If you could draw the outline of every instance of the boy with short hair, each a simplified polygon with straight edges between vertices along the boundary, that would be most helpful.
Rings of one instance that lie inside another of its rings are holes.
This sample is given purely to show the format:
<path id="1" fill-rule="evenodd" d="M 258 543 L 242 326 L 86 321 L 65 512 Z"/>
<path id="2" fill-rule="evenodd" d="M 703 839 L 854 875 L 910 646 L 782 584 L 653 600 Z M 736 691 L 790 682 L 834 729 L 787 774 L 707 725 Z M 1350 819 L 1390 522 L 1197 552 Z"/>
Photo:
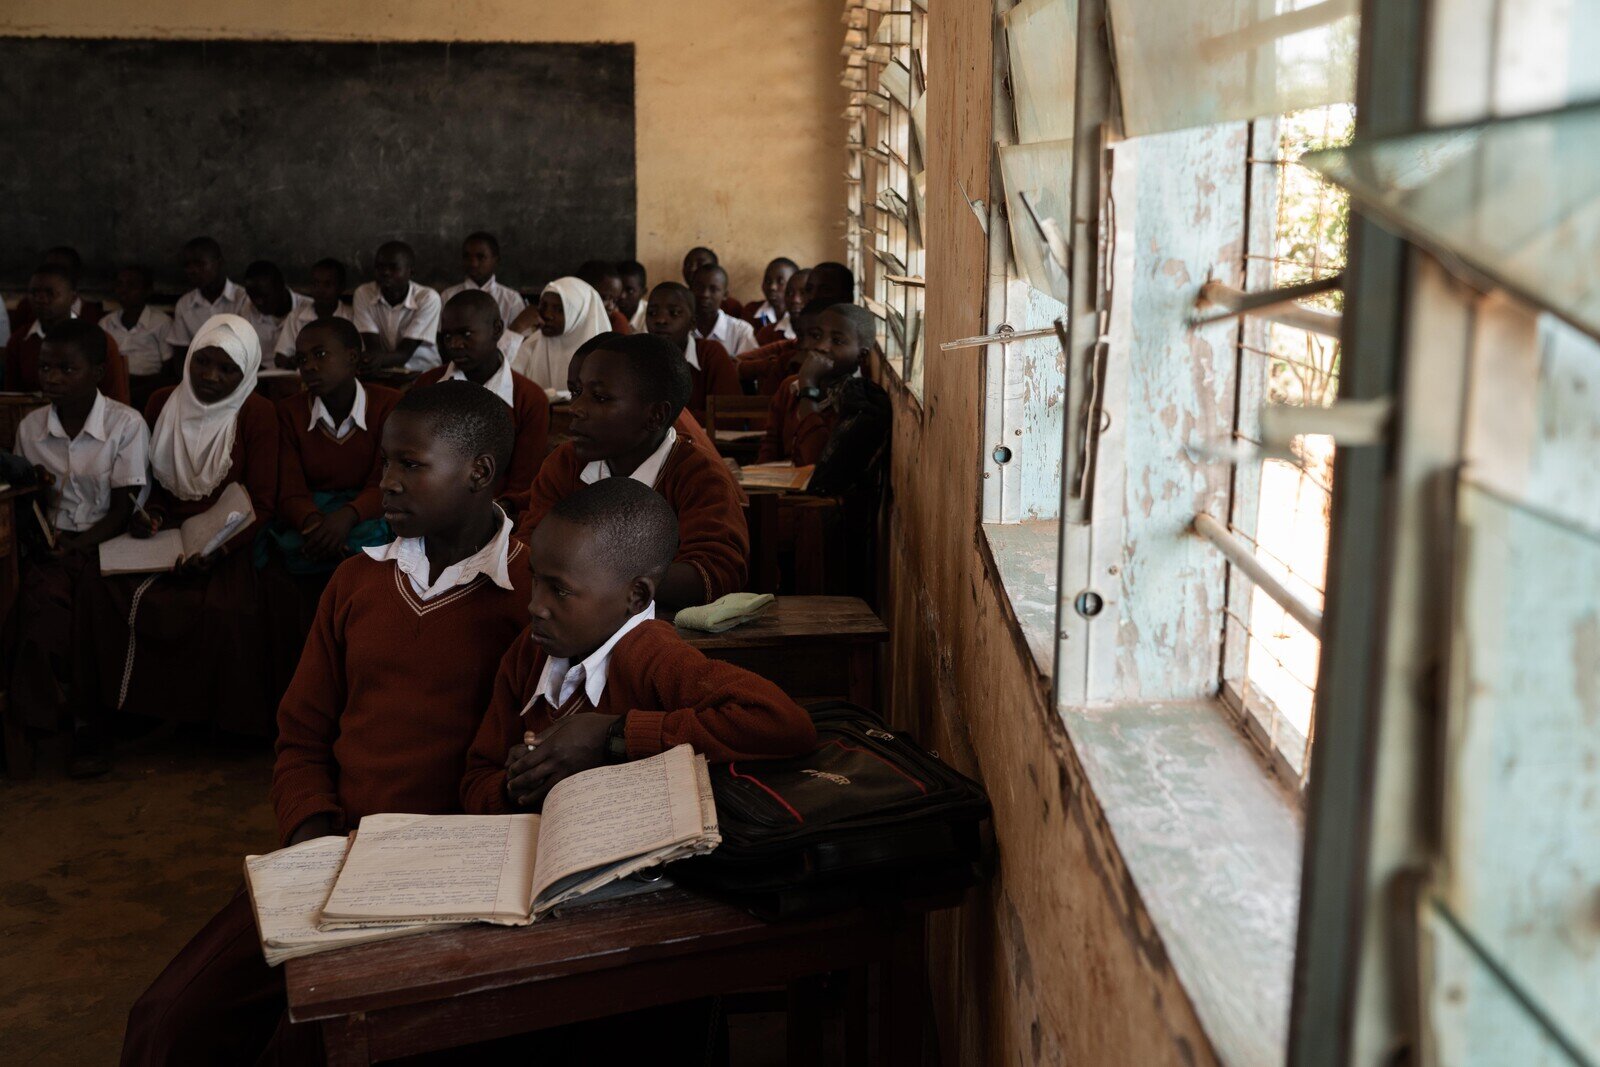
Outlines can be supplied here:
<path id="1" fill-rule="evenodd" d="M 243 280 L 248 300 L 240 313 L 257 330 L 264 359 L 273 357 L 276 352 L 280 335 L 288 320 L 312 305 L 312 298 L 289 289 L 280 268 L 270 261 L 258 260 L 248 266 Z"/>
<path id="2" fill-rule="evenodd" d="M 72 276 L 65 268 L 46 265 L 36 269 L 29 282 L 29 297 L 34 319 L 28 328 L 11 336 L 5 345 L 3 389 L 13 391 L 34 392 L 40 390 L 38 363 L 46 332 L 49 328 L 77 317 L 73 309 L 81 306 Z M 126 360 L 108 337 L 104 373 L 99 388 L 110 398 L 126 404 L 131 398 Z"/>
<path id="3" fill-rule="evenodd" d="M 100 393 L 109 339 L 97 326 L 67 317 L 48 326 L 38 360 L 40 387 L 51 403 L 24 416 L 16 431 L 16 452 L 47 476 L 48 498 L 42 510 L 55 534 L 54 549 L 27 557 L 21 568 L 19 647 L 9 693 L 15 722 L 44 730 L 64 726 L 65 690 L 71 679 L 71 618 L 79 580 L 96 566 L 98 545 L 126 529 L 138 496 L 148 484 L 149 432 L 139 412 Z M 110 765 L 92 754 L 92 747 L 76 744 L 67 771 L 76 778 L 105 771 Z"/>
<path id="4" fill-rule="evenodd" d="M 415 384 L 421 386 L 444 380 L 466 380 L 484 387 L 505 403 L 512 412 L 515 429 L 514 451 L 504 471 L 504 483 L 500 491 L 501 500 L 516 500 L 526 494 L 547 453 L 550 416 L 548 399 L 543 389 L 530 380 L 513 371 L 501 342 L 506 334 L 498 305 L 486 291 L 464 290 L 454 295 L 446 304 L 441 315 L 438 337 L 442 357 L 449 362 L 422 375 Z"/>
<path id="5" fill-rule="evenodd" d="M 65 272 L 74 290 L 78 287 L 81 277 L 83 264 L 81 255 L 74 247 L 62 245 L 46 249 L 39 261 L 40 267 L 55 267 Z M 36 319 L 30 296 L 24 295 L 19 301 L 10 321 L 11 333 L 26 333 Z M 105 309 L 100 301 L 86 300 L 80 296 L 74 299 L 71 311 L 73 316 L 92 322 L 97 322 L 104 317 Z M 6 338 L 0 336 L 0 345 Z"/>
<path id="6" fill-rule="evenodd" d="M 810 277 L 810 268 L 801 268 L 792 275 L 786 284 L 783 296 L 782 313 L 777 321 L 757 329 L 756 338 L 758 346 L 763 347 L 781 340 L 793 339 L 797 333 L 794 322 L 804 308 L 803 290 Z"/>
<path id="7" fill-rule="evenodd" d="M 588 353 L 608 344 L 625 335 L 607 331 L 583 343 L 574 353 L 569 362 L 566 388 L 569 399 L 582 392 L 581 375 L 583 362 Z M 674 422 L 673 428 L 681 436 L 685 436 L 712 456 L 721 456 L 704 428 L 685 407 Z"/>
<path id="8" fill-rule="evenodd" d="M 775 324 L 786 315 L 785 294 L 789 280 L 799 271 L 798 264 L 786 257 L 778 257 L 769 262 L 764 271 L 762 289 L 766 300 L 746 305 L 743 317 L 756 329 Z"/>
<path id="9" fill-rule="evenodd" d="M 623 286 L 621 275 L 615 266 L 604 260 L 589 260 L 580 266 L 576 276 L 591 285 L 600 296 L 612 331 L 626 335 L 633 332 L 628 316 L 624 315 L 618 306 Z"/>
<path id="10" fill-rule="evenodd" d="M 617 304 L 618 310 L 627 317 L 632 332 L 645 332 L 645 310 L 647 305 L 648 279 L 645 267 L 636 260 L 626 260 L 616 264 L 622 287 Z"/>
<path id="11" fill-rule="evenodd" d="M 167 342 L 172 326 L 172 316 L 148 303 L 153 287 L 153 279 L 148 269 L 137 265 L 119 269 L 114 282 L 113 292 L 122 309 L 103 315 L 98 324 L 115 343 L 127 362 L 132 406 L 140 410 L 152 393 L 164 383 L 163 369 L 169 352 Z"/>
<path id="12" fill-rule="evenodd" d="M 738 365 L 741 381 L 755 380 L 759 395 L 773 395 L 783 379 L 799 370 L 798 329 L 796 322 L 799 312 L 793 311 L 790 324 L 796 327 L 788 338 L 775 339 L 741 357 Z M 848 267 L 836 262 L 823 262 L 808 271 L 798 295 L 805 311 L 822 310 L 838 304 L 852 304 L 855 298 L 854 276 Z"/>
<path id="13" fill-rule="evenodd" d="M 441 305 L 439 293 L 412 280 L 415 255 L 410 245 L 402 241 L 389 241 L 379 247 L 375 256 L 372 279 L 355 290 L 353 319 L 362 337 L 369 366 L 375 369 L 398 367 L 417 372 L 437 367 L 441 361 L 435 343 Z"/>
<path id="14" fill-rule="evenodd" d="M 715 251 L 705 246 L 696 246 L 686 254 L 682 269 L 685 285 L 693 289 L 695 276 L 704 268 L 710 266 L 719 266 L 719 259 Z M 720 307 L 725 313 L 737 318 L 742 317 L 744 304 L 733 297 L 725 295 Z"/>
<path id="15" fill-rule="evenodd" d="M 617 338 L 587 353 L 581 368 L 580 390 L 571 403 L 571 439 L 552 452 L 539 471 L 518 524 L 518 535 L 527 538 L 557 503 L 584 486 L 610 477 L 630 477 L 661 492 L 679 519 L 680 544 L 656 591 L 657 599 L 670 608 L 706 603 L 744 587 L 748 566 L 749 541 L 739 488 L 724 463 L 675 432 L 674 423 L 691 389 L 687 366 L 666 340 L 652 335 L 633 335 Z"/>
<path id="16" fill-rule="evenodd" d="M 695 302 L 694 328 L 696 338 L 717 341 L 735 358 L 756 347 L 754 331 L 749 323 L 722 308 L 728 297 L 728 281 L 726 272 L 719 266 L 700 267 L 691 286 Z"/>
<path id="17" fill-rule="evenodd" d="M 186 243 L 183 249 L 183 268 L 185 276 L 192 288 L 180 297 L 174 308 L 172 329 L 168 337 L 171 358 L 177 359 L 180 371 L 190 343 L 203 325 L 217 314 L 244 314 L 249 302 L 245 290 L 231 281 L 227 276 L 219 243 L 209 236 L 198 236 Z"/>
<path id="18" fill-rule="evenodd" d="M 460 792 L 463 810 L 479 815 L 539 809 L 550 789 L 568 776 L 598 765 L 648 757 L 685 742 L 714 762 L 800 755 L 816 746 L 816 731 L 807 713 L 770 681 L 742 668 L 710 659 L 682 639 L 671 624 L 656 618 L 656 595 L 678 549 L 677 519 L 662 496 L 630 478 L 610 478 L 583 487 L 556 504 L 531 536 L 529 558 L 533 577 L 529 624 L 501 661 L 489 707 L 469 754 Z M 522 742 L 528 732 L 539 734 L 534 746 Z"/>
<path id="19" fill-rule="evenodd" d="M 519 291 L 498 281 L 496 275 L 500 261 L 500 245 L 495 235 L 483 230 L 467 235 L 462 244 L 462 258 L 465 281 L 441 291 L 441 304 L 446 303 L 458 293 L 471 290 L 481 290 L 494 299 L 503 321 L 508 325 L 515 322 L 527 307 L 527 301 Z"/>
<path id="20" fill-rule="evenodd" d="M 310 282 L 306 294 L 310 302 L 296 302 L 278 332 L 276 345 L 272 351 L 276 365 L 286 370 L 295 365 L 296 341 L 301 330 L 311 322 L 319 319 L 334 318 L 353 321 L 353 310 L 343 302 L 342 297 L 346 284 L 346 271 L 342 262 L 333 258 L 324 258 L 313 264 L 310 273 Z"/>
<path id="21" fill-rule="evenodd" d="M 670 342 L 681 354 L 690 371 L 691 389 L 685 406 L 702 425 L 705 421 L 705 399 L 707 395 L 742 395 L 737 368 L 720 341 L 698 338 L 693 330 L 695 297 L 684 287 L 670 281 L 658 284 L 650 295 L 647 311 L 647 327 L 650 334 Z"/>
<path id="22" fill-rule="evenodd" d="M 498 661 L 527 621 L 530 581 L 525 546 L 511 536 L 511 523 L 492 502 L 501 470 L 511 454 L 513 431 L 507 407 L 480 387 L 454 381 L 409 390 L 383 428 L 382 512 L 398 534 L 394 543 L 353 556 L 339 567 L 325 592 L 298 670 L 279 710 L 279 733 L 271 793 L 283 844 L 349 831 L 366 815 L 380 812 L 457 813 L 466 757 L 489 702 Z M 282 973 L 263 962 L 248 895 L 242 890 L 177 956 L 130 1010 L 122 1063 L 255 1063 L 272 1040 L 281 1062 L 321 1062 L 316 1027 L 287 1024 Z"/>

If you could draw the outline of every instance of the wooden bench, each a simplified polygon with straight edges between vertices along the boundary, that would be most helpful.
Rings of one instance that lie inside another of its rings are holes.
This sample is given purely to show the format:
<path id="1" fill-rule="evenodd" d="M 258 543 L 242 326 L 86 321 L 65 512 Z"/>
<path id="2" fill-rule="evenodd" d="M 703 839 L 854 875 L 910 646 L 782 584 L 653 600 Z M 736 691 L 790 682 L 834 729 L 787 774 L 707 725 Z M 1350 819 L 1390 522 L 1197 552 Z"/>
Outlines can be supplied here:
<path id="1" fill-rule="evenodd" d="M 796 700 L 842 697 L 866 708 L 878 708 L 876 664 L 879 648 L 888 638 L 888 629 L 863 600 L 853 597 L 813 596 L 781 596 L 754 621 L 719 634 L 680 629 L 680 636 L 712 658 L 731 662 L 770 679 Z"/>
<path id="2" fill-rule="evenodd" d="M 290 1019 L 321 1024 L 329 1065 L 362 1065 L 681 1001 L 780 985 L 791 985 L 790 1005 L 806 1004 L 805 979 L 841 970 L 861 974 L 875 964 L 878 971 L 881 1062 L 911 1065 L 921 1061 L 924 982 L 921 912 L 908 908 L 859 909 L 821 918 L 770 925 L 735 908 L 672 887 L 659 893 L 595 905 L 518 928 L 473 925 L 290 960 L 284 966 Z M 822 1062 L 815 1020 L 795 1020 L 789 1031 L 790 1063 Z M 859 1043 L 852 1061 L 861 1062 L 866 1026 L 846 1026 Z"/>
<path id="3" fill-rule="evenodd" d="M 744 464 L 753 461 L 758 453 L 770 414 L 771 398 L 712 394 L 705 398 L 705 428 L 720 453 Z"/>

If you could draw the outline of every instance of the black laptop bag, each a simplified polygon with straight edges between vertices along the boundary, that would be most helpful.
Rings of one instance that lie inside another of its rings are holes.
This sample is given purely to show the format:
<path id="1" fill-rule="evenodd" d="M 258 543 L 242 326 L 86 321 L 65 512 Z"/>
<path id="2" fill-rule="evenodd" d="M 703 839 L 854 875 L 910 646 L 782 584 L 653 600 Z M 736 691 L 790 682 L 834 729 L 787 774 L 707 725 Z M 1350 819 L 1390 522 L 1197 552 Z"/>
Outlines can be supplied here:
<path id="1" fill-rule="evenodd" d="M 807 706 L 818 732 L 818 747 L 807 756 L 778 760 L 736 761 L 709 768 L 723 842 L 714 852 L 672 865 L 671 875 L 684 884 L 727 897 L 768 918 L 791 917 L 879 901 L 945 893 L 974 883 L 983 846 L 980 829 L 990 810 L 984 789 L 867 711 L 846 702 L 826 701 Z"/>

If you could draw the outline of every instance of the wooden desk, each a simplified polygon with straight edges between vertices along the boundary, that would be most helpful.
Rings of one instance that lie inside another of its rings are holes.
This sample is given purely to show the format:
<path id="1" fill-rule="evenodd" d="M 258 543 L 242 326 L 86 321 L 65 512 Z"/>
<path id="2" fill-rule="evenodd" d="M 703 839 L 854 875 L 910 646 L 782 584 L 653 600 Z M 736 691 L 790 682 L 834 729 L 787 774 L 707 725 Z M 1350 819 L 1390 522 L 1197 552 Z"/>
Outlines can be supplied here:
<path id="1" fill-rule="evenodd" d="M 821 596 L 781 596 L 754 621 L 720 634 L 680 629 L 678 634 L 710 657 L 730 662 L 769 678 L 797 700 L 840 696 L 866 708 L 876 708 L 877 648 L 888 639 L 888 629 L 863 600 L 853 597 Z"/>
<path id="2" fill-rule="evenodd" d="M 795 982 L 811 976 L 881 964 L 882 1047 L 889 1063 L 920 1063 L 922 983 L 922 916 L 909 910 L 857 911 L 794 923 L 766 924 L 735 908 L 673 888 L 654 895 L 601 904 L 519 928 L 476 926 L 435 932 L 288 961 L 284 967 L 291 1020 L 321 1023 L 329 1065 L 361 1065 L 691 999 Z M 792 1042 L 810 1035 L 790 1033 Z"/>

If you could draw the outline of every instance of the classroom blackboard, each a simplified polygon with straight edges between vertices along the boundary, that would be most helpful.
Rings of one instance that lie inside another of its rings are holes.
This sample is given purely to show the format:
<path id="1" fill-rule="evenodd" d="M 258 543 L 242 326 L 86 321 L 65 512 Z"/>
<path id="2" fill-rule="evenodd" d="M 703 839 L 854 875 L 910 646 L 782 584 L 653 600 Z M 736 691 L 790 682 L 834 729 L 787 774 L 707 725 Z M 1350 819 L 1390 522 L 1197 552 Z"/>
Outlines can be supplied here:
<path id="1" fill-rule="evenodd" d="M 160 291 L 182 290 L 180 247 L 190 237 L 207 233 L 221 242 L 230 273 L 237 281 L 251 259 L 275 260 L 294 284 L 304 282 L 315 259 L 332 255 L 347 263 L 352 287 L 367 276 L 377 244 L 394 237 L 417 249 L 417 280 L 432 284 L 459 281 L 459 242 L 473 229 L 493 230 L 502 244 L 501 280 L 530 290 L 592 258 L 632 258 L 636 210 L 633 45 L 622 44 L 371 43 L 48 39 L 0 39 L 0 288 L 21 288 L 43 248 L 70 243 L 85 256 L 85 288 L 103 287 L 119 264 L 141 263 L 155 270 Z"/>

